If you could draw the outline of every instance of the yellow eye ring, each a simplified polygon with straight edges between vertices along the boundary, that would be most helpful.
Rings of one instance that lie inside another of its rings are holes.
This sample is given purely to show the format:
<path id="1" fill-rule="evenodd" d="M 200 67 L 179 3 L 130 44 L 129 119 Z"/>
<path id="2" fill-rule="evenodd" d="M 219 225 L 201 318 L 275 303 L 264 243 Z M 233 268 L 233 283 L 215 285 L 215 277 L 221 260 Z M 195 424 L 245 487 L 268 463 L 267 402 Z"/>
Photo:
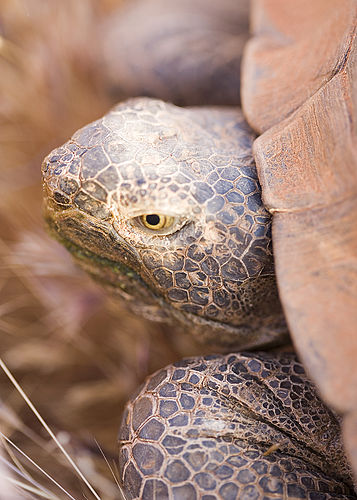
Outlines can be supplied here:
<path id="1" fill-rule="evenodd" d="M 174 217 L 168 216 L 161 214 L 145 214 L 140 216 L 140 220 L 143 225 L 148 229 L 155 231 L 160 231 L 158 230 L 166 229 L 172 226 L 174 221 Z"/>

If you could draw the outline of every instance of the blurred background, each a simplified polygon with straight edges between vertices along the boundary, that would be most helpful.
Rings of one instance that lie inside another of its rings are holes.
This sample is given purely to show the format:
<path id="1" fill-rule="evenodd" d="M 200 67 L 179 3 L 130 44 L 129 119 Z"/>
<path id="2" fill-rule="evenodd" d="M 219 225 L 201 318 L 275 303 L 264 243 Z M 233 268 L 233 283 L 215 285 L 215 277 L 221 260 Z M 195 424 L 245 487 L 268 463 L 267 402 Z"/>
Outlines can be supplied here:
<path id="1" fill-rule="evenodd" d="M 150 325 L 137 319 L 102 294 L 101 290 L 74 266 L 69 255 L 45 233 L 41 214 L 42 202 L 40 167 L 42 159 L 50 150 L 64 142 L 75 130 L 105 113 L 118 97 L 110 98 L 98 77 L 93 57 L 96 41 L 93 35 L 96 24 L 124 2 L 108 0 L 50 0 L 0 0 L 0 340 L 1 356 L 41 414 L 82 469 L 102 498 L 120 498 L 118 489 L 96 443 L 100 446 L 111 464 L 117 459 L 116 438 L 122 409 L 125 402 L 147 374 L 176 359 L 179 355 L 169 340 L 163 327 Z M 63 459 L 53 443 L 8 379 L 1 370 L 0 377 L 0 430 L 67 489 L 76 498 L 92 498 L 72 469 Z M 65 494 L 51 484 L 24 459 L 23 464 L 32 478 L 51 491 L 55 498 L 66 498 Z M 3 457 L 19 469 L 21 456 L 15 451 L 16 459 L 4 449 Z M 35 493 L 26 492 L 20 487 L 13 498 L 41 498 Z M 0 498 L 11 499 L 10 493 L 0 488 Z M 14 473 L 13 478 L 29 485 L 29 481 Z"/>
<path id="2" fill-rule="evenodd" d="M 79 128 L 103 115 L 113 104 L 129 95 L 154 94 L 158 80 L 144 75 L 156 63 L 155 75 L 160 75 L 158 95 L 178 103 L 198 104 L 202 102 L 238 104 L 240 56 L 248 33 L 248 0 L 241 0 L 238 8 L 235 0 L 222 0 L 219 5 L 205 0 L 181 1 L 145 0 L 141 14 L 129 12 L 120 31 L 113 31 L 102 59 L 98 55 L 100 42 L 132 0 L 0 0 L 0 355 L 40 413 L 80 467 L 102 499 L 121 498 L 106 459 L 116 473 L 117 444 L 116 438 L 124 404 L 148 374 L 188 354 L 203 354 L 202 348 L 192 347 L 184 337 L 168 335 L 173 329 L 132 317 L 125 307 L 105 296 L 100 288 L 75 267 L 66 251 L 45 233 L 42 217 L 41 161 L 50 151 L 64 142 Z M 69 498 L 45 478 L 5 440 L 4 435 L 56 479 L 75 499 L 94 498 L 63 457 L 4 372 L 0 369 L 0 425 L 2 448 L 0 456 L 0 498 Z M 146 30 L 149 16 L 155 33 L 160 35 L 156 44 L 157 60 L 151 59 L 150 29 L 147 39 Z M 182 78 L 181 88 L 172 70 L 179 67 Z M 112 48 L 120 40 L 125 49 L 120 53 Z M 205 74 L 207 56 L 214 70 Z M 4 491 L 15 481 L 21 482 L 12 491 Z M 161 65 L 162 55 L 174 63 Z M 5 476 L 12 476 L 12 483 L 3 482 Z M 147 47 L 149 51 L 140 55 L 141 47 Z M 168 34 L 176 43 L 165 42 Z M 175 51 L 172 58 L 167 47 Z M 177 52 L 177 40 L 182 44 Z"/>

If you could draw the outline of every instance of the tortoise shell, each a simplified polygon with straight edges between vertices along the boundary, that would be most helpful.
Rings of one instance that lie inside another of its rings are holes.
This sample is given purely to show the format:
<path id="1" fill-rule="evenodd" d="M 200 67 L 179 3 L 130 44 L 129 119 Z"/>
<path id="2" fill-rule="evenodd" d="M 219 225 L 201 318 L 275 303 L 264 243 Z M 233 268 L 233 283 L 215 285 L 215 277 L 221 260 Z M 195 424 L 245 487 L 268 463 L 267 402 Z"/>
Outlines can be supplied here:
<path id="1" fill-rule="evenodd" d="M 246 46 L 242 74 L 242 106 L 248 122 L 260 135 L 254 145 L 254 152 L 265 205 L 273 216 L 273 239 L 277 276 L 281 298 L 295 347 L 326 402 L 344 416 L 345 445 L 356 474 L 357 468 L 357 243 L 357 225 L 356 82 L 356 2 L 350 0 L 336 1 L 319 0 L 314 2 L 303 0 L 285 2 L 263 0 L 252 3 L 252 37 Z"/>

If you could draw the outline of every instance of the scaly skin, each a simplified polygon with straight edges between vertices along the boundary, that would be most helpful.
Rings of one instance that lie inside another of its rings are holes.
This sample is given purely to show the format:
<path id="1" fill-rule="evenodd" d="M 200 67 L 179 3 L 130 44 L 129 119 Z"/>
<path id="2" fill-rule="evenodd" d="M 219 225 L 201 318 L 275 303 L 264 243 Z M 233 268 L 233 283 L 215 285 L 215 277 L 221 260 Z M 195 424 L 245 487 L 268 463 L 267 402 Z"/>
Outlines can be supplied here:
<path id="1" fill-rule="evenodd" d="M 244 354 L 209 356 L 181 361 L 158 372 L 149 378 L 140 392 L 128 405 L 119 437 L 121 442 L 121 473 L 128 498 L 153 499 L 182 499 L 263 500 L 294 498 L 314 500 L 355 498 L 347 465 L 342 449 L 337 419 L 319 399 L 313 386 L 307 379 L 302 366 L 292 355 Z"/>
<path id="2" fill-rule="evenodd" d="M 120 104 L 104 117 L 80 130 L 63 146 L 52 152 L 43 163 L 47 222 L 53 234 L 66 246 L 85 269 L 115 293 L 119 293 L 138 312 L 148 317 L 183 324 L 200 341 L 217 345 L 222 350 L 273 345 L 285 341 L 287 334 L 275 283 L 270 231 L 270 218 L 262 204 L 251 148 L 254 136 L 238 110 L 226 108 L 181 108 L 152 99 L 140 98 Z M 306 379 L 301 366 L 292 358 L 230 355 L 226 358 L 214 358 L 206 363 L 199 359 L 183 362 L 182 367 L 168 367 L 164 376 L 156 375 L 147 382 L 142 393 L 131 402 L 121 431 L 122 451 L 121 467 L 125 489 L 130 498 L 235 498 L 260 500 L 274 498 L 354 498 L 348 469 L 341 448 L 338 422 L 332 413 L 322 404 Z M 160 230 L 145 227 L 142 217 L 148 214 L 166 215 L 169 224 Z M 191 408 L 179 404 L 184 394 L 193 396 Z M 262 455 L 272 445 L 279 445 L 270 455 Z M 171 405 L 176 411 L 164 410 Z"/>
<path id="3" fill-rule="evenodd" d="M 46 217 L 55 235 L 61 239 L 91 273 L 117 290 L 122 290 L 122 296 L 151 318 L 173 319 L 186 325 L 198 339 L 228 348 L 248 348 L 281 343 L 287 334 L 275 283 L 270 230 L 270 218 L 262 204 L 251 149 L 253 134 L 238 111 L 227 108 L 180 108 L 157 100 L 134 99 L 118 106 L 101 119 L 77 132 L 65 145 L 51 153 L 44 162 L 43 171 L 47 202 Z M 173 216 L 173 226 L 163 232 L 145 229 L 137 220 L 141 214 L 157 214 Z M 137 306 L 138 299 L 145 304 Z"/>

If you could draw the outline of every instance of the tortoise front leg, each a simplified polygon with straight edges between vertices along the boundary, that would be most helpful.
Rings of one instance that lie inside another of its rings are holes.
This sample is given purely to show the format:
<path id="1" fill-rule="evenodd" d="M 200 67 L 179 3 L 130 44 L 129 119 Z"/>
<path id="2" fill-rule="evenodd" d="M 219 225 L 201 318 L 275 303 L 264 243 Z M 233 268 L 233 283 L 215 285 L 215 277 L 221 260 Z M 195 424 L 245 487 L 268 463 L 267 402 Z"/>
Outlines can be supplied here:
<path id="1" fill-rule="evenodd" d="M 294 355 L 230 354 L 188 359 L 167 367 L 148 378 L 141 390 L 127 406 L 119 436 L 121 448 L 120 457 L 121 476 L 128 498 L 154 499 L 227 499 L 256 500 L 284 498 L 301 498 L 315 500 L 333 498 L 340 499 L 355 498 L 349 468 L 343 453 L 338 422 L 334 414 L 322 403 Z"/>

